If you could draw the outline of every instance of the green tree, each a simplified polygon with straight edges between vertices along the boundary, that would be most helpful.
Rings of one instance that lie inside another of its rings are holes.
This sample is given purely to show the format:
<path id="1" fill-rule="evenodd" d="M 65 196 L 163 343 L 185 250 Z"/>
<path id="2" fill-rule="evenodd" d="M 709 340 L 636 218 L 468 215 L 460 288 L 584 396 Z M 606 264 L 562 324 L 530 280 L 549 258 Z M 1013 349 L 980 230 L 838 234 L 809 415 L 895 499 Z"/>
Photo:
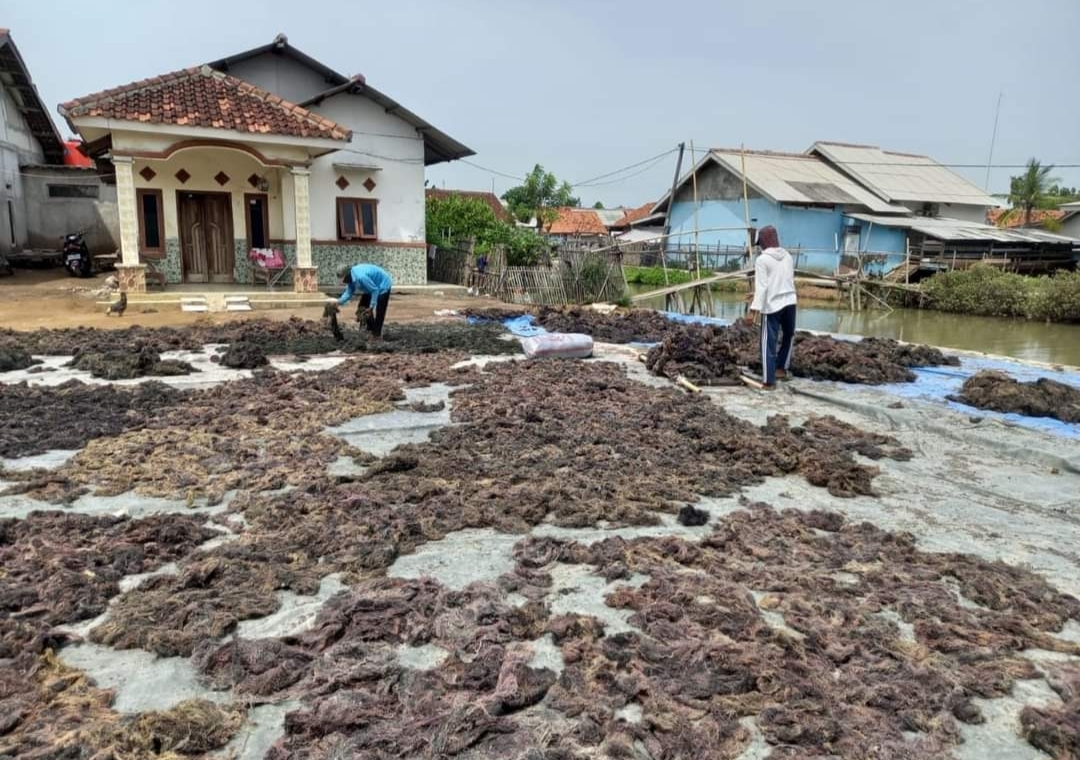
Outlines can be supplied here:
<path id="1" fill-rule="evenodd" d="M 1042 166 L 1036 158 L 1030 158 L 1023 174 L 1011 178 L 1009 198 L 1015 209 L 1022 210 L 1025 227 L 1030 223 L 1032 209 L 1048 207 L 1049 191 L 1052 185 L 1058 184 L 1059 180 L 1051 176 L 1053 165 Z"/>
<path id="2" fill-rule="evenodd" d="M 542 232 L 543 227 L 550 224 L 557 216 L 556 208 L 567 206 L 580 206 L 580 200 L 572 195 L 572 187 L 565 181 L 560 183 L 553 173 L 545 171 L 541 165 L 537 164 L 525 179 L 523 184 L 510 189 L 502 197 L 507 203 L 515 219 L 524 222 L 535 217 L 537 232 Z"/>
<path id="3" fill-rule="evenodd" d="M 499 222 L 490 206 L 478 198 L 458 195 L 450 195 L 442 197 L 429 196 L 426 201 L 426 226 L 427 242 L 436 244 L 473 237 L 479 242 L 489 239 Z"/>
<path id="4" fill-rule="evenodd" d="M 593 206 L 592 208 L 598 210 L 604 210 L 604 205 L 601 201 L 597 201 Z"/>

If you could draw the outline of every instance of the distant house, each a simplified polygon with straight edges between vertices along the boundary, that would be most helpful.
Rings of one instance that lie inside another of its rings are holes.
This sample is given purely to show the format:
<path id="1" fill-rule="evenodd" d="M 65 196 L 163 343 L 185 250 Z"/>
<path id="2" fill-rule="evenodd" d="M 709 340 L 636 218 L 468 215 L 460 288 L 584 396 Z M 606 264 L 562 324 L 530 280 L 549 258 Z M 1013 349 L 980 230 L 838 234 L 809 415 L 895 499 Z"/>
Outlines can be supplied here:
<path id="1" fill-rule="evenodd" d="M 1059 226 L 1058 230 L 1059 234 L 1076 239 L 1080 239 L 1080 202 L 1065 203 L 1058 208 L 1065 214 L 1059 219 Z"/>
<path id="2" fill-rule="evenodd" d="M 1035 230 L 1005 231 L 983 223 L 987 212 L 998 201 L 926 157 L 887 152 L 874 148 L 817 142 L 807 153 L 782 153 L 766 151 L 712 150 L 678 183 L 673 204 L 669 193 L 654 206 L 652 214 L 666 214 L 672 235 L 667 244 L 669 252 L 686 248 L 696 240 L 709 266 L 741 264 L 748 238 L 747 232 L 770 224 L 778 228 L 782 243 L 795 254 L 798 268 L 827 273 L 860 265 L 869 272 L 885 273 L 912 257 L 918 264 L 950 256 L 962 262 L 980 258 L 1018 257 L 1052 266 L 1071 259 L 1071 242 L 1059 236 Z M 944 216 L 945 211 L 958 214 L 959 218 Z M 696 172 L 696 200 L 692 178 Z"/>
<path id="3" fill-rule="evenodd" d="M 993 209 L 988 213 L 987 222 L 995 226 L 1005 228 L 1045 228 L 1053 226 L 1067 216 L 1067 211 L 1060 209 L 1033 209 L 1028 217 L 1021 208 L 1011 208 L 1009 209 Z"/>
<path id="4" fill-rule="evenodd" d="M 572 243 L 584 247 L 599 247 L 608 243 L 610 239 L 608 229 L 597 210 L 569 207 L 556 208 L 557 215 L 551 223 L 544 226 L 544 232 L 552 242 L 560 244 Z"/>
<path id="5" fill-rule="evenodd" d="M 93 169 L 83 165 L 64 143 L 34 85 L 28 69 L 8 30 L 0 28 L 0 174 L 4 175 L 0 188 L 0 252 L 9 253 L 27 248 L 58 248 L 61 234 L 78 230 L 85 231 L 92 252 L 114 251 L 117 226 L 109 211 L 115 212 L 114 191 L 102 185 Z"/>
<path id="6" fill-rule="evenodd" d="M 494 193 L 481 191 L 471 191 L 448 189 L 439 189 L 431 188 L 426 190 L 426 197 L 442 199 L 455 196 L 475 199 L 483 202 L 489 206 L 499 221 L 506 222 L 510 221 L 510 215 L 506 208 L 500 200 Z"/>
<path id="7" fill-rule="evenodd" d="M 365 260 L 385 267 L 402 286 L 426 281 L 424 167 L 472 155 L 472 151 L 367 83 L 363 76 L 343 76 L 295 48 L 280 34 L 271 43 L 200 66 L 135 82 L 65 102 L 59 111 L 86 142 L 85 150 L 115 176 L 121 234 L 121 283 L 124 290 L 144 290 L 147 263 L 160 270 L 168 282 L 251 283 L 253 274 L 248 254 L 252 249 L 277 248 L 294 268 L 294 289 L 305 292 L 336 285 L 336 267 Z"/>
<path id="8" fill-rule="evenodd" d="M 873 146 L 822 141 L 816 143 L 809 149 L 808 154 L 820 157 L 828 164 L 885 202 L 902 207 L 914 214 L 926 217 L 944 217 L 966 222 L 985 223 L 989 210 L 1002 206 L 1002 202 L 951 170 L 939 164 L 928 156 L 890 151 Z"/>

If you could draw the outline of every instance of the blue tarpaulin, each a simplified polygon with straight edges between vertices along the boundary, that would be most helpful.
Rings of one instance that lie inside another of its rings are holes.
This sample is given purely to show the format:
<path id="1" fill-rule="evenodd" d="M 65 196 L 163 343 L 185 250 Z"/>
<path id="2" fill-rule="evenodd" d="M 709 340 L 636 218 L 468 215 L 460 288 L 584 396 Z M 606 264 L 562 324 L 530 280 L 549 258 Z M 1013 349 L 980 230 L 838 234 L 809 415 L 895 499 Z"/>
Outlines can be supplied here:
<path id="1" fill-rule="evenodd" d="M 1039 430 L 1067 438 L 1080 439 L 1080 425 L 1067 423 L 1054 419 L 1002 413 L 979 409 L 949 401 L 946 396 L 957 394 L 967 378 L 982 370 L 994 370 L 1001 371 L 1022 382 L 1028 382 L 1045 377 L 1080 388 L 1080 372 L 1068 371 L 1058 372 L 1017 361 L 960 355 L 961 367 L 933 367 L 914 369 L 918 379 L 912 383 L 903 383 L 875 386 L 880 391 L 895 396 L 942 403 L 955 410 L 974 415 L 1004 420 L 1027 428 Z M 545 329 L 533 324 L 533 318 L 530 314 L 502 320 L 502 324 L 512 333 L 521 337 L 529 337 L 546 333 Z M 730 320 L 665 312 L 660 312 L 673 321 L 686 324 L 710 324 L 722 326 L 731 325 Z M 831 336 L 838 339 L 856 341 L 862 336 L 837 334 Z M 470 316 L 469 322 L 474 324 L 488 320 Z M 647 349 L 649 344 L 629 344 Z"/>

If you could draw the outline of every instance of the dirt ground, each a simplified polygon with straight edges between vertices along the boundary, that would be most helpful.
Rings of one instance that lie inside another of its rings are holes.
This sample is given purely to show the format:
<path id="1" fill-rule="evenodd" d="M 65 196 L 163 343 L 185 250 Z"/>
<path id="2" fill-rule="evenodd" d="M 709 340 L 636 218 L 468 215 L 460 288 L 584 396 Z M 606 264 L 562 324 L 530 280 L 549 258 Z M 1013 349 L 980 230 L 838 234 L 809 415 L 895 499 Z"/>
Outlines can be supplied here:
<path id="1" fill-rule="evenodd" d="M 261 310 L 238 313 L 196 313 L 182 312 L 178 305 L 146 306 L 133 306 L 119 319 L 106 316 L 95 291 L 104 287 L 105 275 L 99 275 L 91 280 L 78 280 L 70 277 L 61 269 L 38 270 L 18 269 L 13 277 L 0 278 L 0 326 L 18 330 L 45 328 L 91 327 L 103 329 L 121 329 L 135 324 L 152 327 L 183 325 L 198 322 L 225 322 L 239 319 L 260 318 L 284 320 L 294 316 L 315 320 L 323 316 L 321 307 Z M 387 317 L 388 322 L 414 322 L 434 319 L 435 310 L 497 306 L 500 302 L 491 298 L 476 298 L 436 295 L 437 291 L 420 293 L 395 293 L 392 297 Z"/>

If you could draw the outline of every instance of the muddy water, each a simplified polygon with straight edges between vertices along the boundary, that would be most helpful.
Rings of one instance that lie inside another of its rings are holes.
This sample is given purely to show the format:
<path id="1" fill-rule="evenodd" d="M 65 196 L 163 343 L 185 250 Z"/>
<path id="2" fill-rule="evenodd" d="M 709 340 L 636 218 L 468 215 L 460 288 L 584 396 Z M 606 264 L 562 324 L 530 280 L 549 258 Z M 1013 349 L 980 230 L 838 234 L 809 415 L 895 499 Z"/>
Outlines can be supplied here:
<path id="1" fill-rule="evenodd" d="M 1048 324 L 998 318 L 948 314 L 929 310 L 897 309 L 890 313 L 874 310 L 854 313 L 833 303 L 803 301 L 798 310 L 798 328 L 836 333 L 893 338 L 904 341 L 965 350 L 979 351 L 1025 360 L 1080 366 L 1080 325 Z M 737 293 L 715 293 L 714 300 L 717 317 L 729 319 L 739 318 L 744 312 L 745 295 Z M 663 298 L 641 305 L 663 309 Z M 644 292 L 652 288 L 644 287 L 634 292 Z"/>

